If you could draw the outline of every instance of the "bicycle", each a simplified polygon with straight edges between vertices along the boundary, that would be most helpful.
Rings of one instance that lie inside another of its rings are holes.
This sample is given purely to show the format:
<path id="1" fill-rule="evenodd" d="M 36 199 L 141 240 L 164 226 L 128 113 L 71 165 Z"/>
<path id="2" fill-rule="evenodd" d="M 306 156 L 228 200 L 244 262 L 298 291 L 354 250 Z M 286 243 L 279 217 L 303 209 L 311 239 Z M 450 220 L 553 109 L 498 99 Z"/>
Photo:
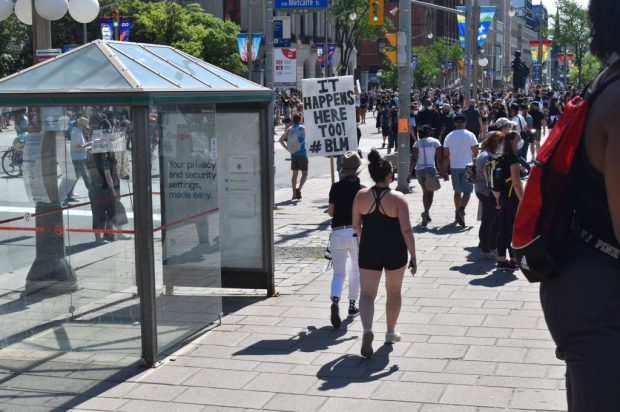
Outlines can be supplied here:
<path id="1" fill-rule="evenodd" d="M 23 153 L 23 148 L 19 148 L 14 145 L 2 154 L 2 168 L 5 174 L 11 177 L 18 177 L 22 175 Z"/>

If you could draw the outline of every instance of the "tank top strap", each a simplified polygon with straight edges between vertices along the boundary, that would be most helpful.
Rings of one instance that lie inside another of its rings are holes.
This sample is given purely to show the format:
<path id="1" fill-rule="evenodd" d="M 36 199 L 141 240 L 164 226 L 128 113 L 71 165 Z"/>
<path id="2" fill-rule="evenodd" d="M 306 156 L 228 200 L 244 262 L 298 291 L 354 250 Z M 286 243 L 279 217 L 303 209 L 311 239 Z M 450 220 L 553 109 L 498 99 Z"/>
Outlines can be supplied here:
<path id="1" fill-rule="evenodd" d="M 373 186 L 372 189 L 374 200 L 373 204 L 369 210 L 367 214 L 374 213 L 379 213 L 385 215 L 385 211 L 381 205 L 381 201 L 385 195 L 390 191 L 390 187 L 380 188 Z"/>

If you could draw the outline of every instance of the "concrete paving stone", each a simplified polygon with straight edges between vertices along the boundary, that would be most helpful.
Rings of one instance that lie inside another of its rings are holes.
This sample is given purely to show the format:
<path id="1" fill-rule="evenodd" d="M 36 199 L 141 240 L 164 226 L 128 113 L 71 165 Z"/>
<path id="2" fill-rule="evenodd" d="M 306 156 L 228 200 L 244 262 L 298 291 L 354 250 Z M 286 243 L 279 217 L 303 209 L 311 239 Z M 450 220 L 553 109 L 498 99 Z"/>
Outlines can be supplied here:
<path id="1" fill-rule="evenodd" d="M 218 345 L 227 346 L 237 346 L 238 342 L 239 342 L 248 337 L 250 334 L 246 332 L 235 332 L 219 330 L 219 327 L 215 329 L 208 332 L 203 336 L 200 339 L 196 344 Z"/>
<path id="2" fill-rule="evenodd" d="M 412 288 L 407 291 L 406 297 L 434 298 L 448 298 L 454 291 L 446 289 L 442 290 L 431 288 Z"/>
<path id="3" fill-rule="evenodd" d="M 135 412 L 153 412 L 157 411 L 166 412 L 198 412 L 202 410 L 204 406 L 185 403 L 168 402 L 162 401 L 163 402 L 143 400 L 131 400 L 117 409 L 118 411 Z"/>
<path id="4" fill-rule="evenodd" d="M 545 365 L 539 365 L 519 363 L 499 363 L 495 372 L 495 375 L 502 376 L 520 377 L 531 378 L 543 378 L 547 376 L 548 371 L 550 367 Z"/>
<path id="5" fill-rule="evenodd" d="M 433 318 L 433 314 L 429 313 L 411 312 L 405 311 L 401 311 L 398 320 L 398 324 L 428 324 L 431 320 Z M 383 320 L 385 319 L 385 314 L 383 314 L 380 319 Z"/>
<path id="6" fill-rule="evenodd" d="M 497 297 L 498 300 L 521 301 L 524 302 L 539 302 L 539 295 L 538 291 L 534 292 L 512 292 L 508 291 L 506 292 L 500 292 Z"/>
<path id="7" fill-rule="evenodd" d="M 236 346 L 248 349 L 250 348 L 255 349 L 263 349 L 286 352 L 287 351 L 293 351 L 295 346 L 297 346 L 299 342 L 297 337 L 295 336 L 276 334 L 278 335 L 254 333 L 254 334 L 249 335 L 241 341 Z"/>
<path id="8" fill-rule="evenodd" d="M 457 406 L 453 405 L 431 404 L 424 404 L 419 412 L 477 412 L 481 409 L 475 407 L 471 407 L 460 405 Z"/>
<path id="9" fill-rule="evenodd" d="M 123 395 L 123 398 L 132 399 L 138 399 L 158 401 L 166 401 L 170 402 L 187 389 L 186 385 L 175 385 L 153 384 L 148 384 L 142 383 L 135 386 Z"/>
<path id="10" fill-rule="evenodd" d="M 420 310 L 421 313 L 429 313 L 444 314 L 448 313 L 450 308 L 448 307 L 432 307 L 428 306 L 430 307 L 421 307 Z"/>
<path id="11" fill-rule="evenodd" d="M 504 408 L 508 406 L 510 399 L 512 395 L 513 389 L 505 388 L 490 387 L 466 385 L 448 385 L 439 402 L 445 404 L 466 405 L 486 407 L 497 407 Z"/>
<path id="12" fill-rule="evenodd" d="M 257 376 L 258 376 L 258 372 L 239 371 L 216 369 L 201 369 L 199 372 L 193 375 L 182 383 L 183 386 L 194 386 L 209 387 L 231 389 L 240 389 Z"/>
<path id="13" fill-rule="evenodd" d="M 524 339 L 536 339 L 541 340 L 552 341 L 551 336 L 548 330 L 544 329 L 514 329 L 511 334 L 509 338 Z"/>
<path id="14" fill-rule="evenodd" d="M 79 402 L 81 398 L 74 399 L 74 401 L 79 403 L 74 406 L 73 409 L 80 410 L 109 411 L 113 411 L 117 410 L 125 404 L 129 402 L 129 400 L 125 399 L 103 398 L 101 397 L 94 397 L 90 398 L 83 398 L 83 401 Z"/>
<path id="15" fill-rule="evenodd" d="M 28 405 L 28 406 L 12 404 L 5 404 L 1 406 L 3 412 L 50 412 L 50 406 L 42 406 Z M 60 409 L 63 410 L 65 409 Z"/>
<path id="16" fill-rule="evenodd" d="M 437 325 L 427 324 L 429 325 L 411 324 L 402 324 L 398 326 L 401 333 L 408 333 L 426 335 L 459 336 L 464 336 L 468 330 L 468 328 L 464 326 L 457 326 Z"/>
<path id="17" fill-rule="evenodd" d="M 522 348 L 501 347 L 479 346 L 470 346 L 465 356 L 465 360 L 474 360 L 492 362 L 511 362 L 516 363 L 524 361 L 528 349 Z"/>
<path id="18" fill-rule="evenodd" d="M 475 289 L 469 290 L 456 290 L 449 296 L 450 298 L 465 299 L 485 300 L 494 299 L 498 297 L 499 292 Z"/>
<path id="19" fill-rule="evenodd" d="M 200 371 L 200 368 L 184 366 L 173 366 L 169 364 L 165 364 L 155 369 L 151 369 L 139 375 L 137 375 L 129 379 L 129 381 L 144 383 L 150 383 L 176 385 L 180 384 L 192 376 Z"/>
<path id="20" fill-rule="evenodd" d="M 556 389 L 557 385 L 557 381 L 547 379 L 527 377 L 489 376 L 481 376 L 477 383 L 479 386 L 497 387 L 520 388 L 543 389 Z"/>
<path id="21" fill-rule="evenodd" d="M 523 309 L 528 310 L 538 310 L 542 311 L 542 309 L 540 301 L 539 300 L 537 301 L 528 301 L 523 303 Z"/>
<path id="22" fill-rule="evenodd" d="M 564 365 L 564 362 L 558 359 L 555 355 L 555 349 L 528 349 L 524 362 L 529 363 L 537 364 L 558 365 Z"/>
<path id="23" fill-rule="evenodd" d="M 280 325 L 273 326 L 259 325 L 241 325 L 237 332 L 248 333 L 260 333 L 264 334 L 285 335 L 293 336 L 308 330 L 307 326 L 314 326 L 310 324 L 315 322 L 308 322 L 302 327 L 288 327 Z"/>
<path id="24" fill-rule="evenodd" d="M 428 339 L 428 343 L 443 343 L 447 344 L 468 345 L 494 345 L 496 341 L 496 338 L 474 337 L 462 337 L 440 336 L 432 336 Z"/>
<path id="25" fill-rule="evenodd" d="M 479 327 L 469 327 L 466 333 L 466 336 L 471 337 L 481 337 L 504 338 L 508 338 L 511 334 L 513 330 L 506 328 L 500 328 L 484 326 Z"/>
<path id="26" fill-rule="evenodd" d="M 317 381 L 315 377 L 299 375 L 278 374 L 270 373 L 261 373 L 248 383 L 244 388 L 244 389 L 252 391 L 261 391 L 278 393 L 299 394 L 305 394 Z"/>
<path id="27" fill-rule="evenodd" d="M 362 399 L 369 398 L 372 393 L 376 393 L 381 382 L 381 376 L 391 372 L 386 372 L 373 375 L 370 378 L 362 380 L 353 380 L 349 378 L 327 377 L 323 377 L 318 379 L 316 384 L 311 387 L 306 393 L 306 395 L 333 397 Z M 389 382 L 392 384 L 398 384 L 395 382 Z"/>
<path id="28" fill-rule="evenodd" d="M 518 310 L 523 308 L 524 302 L 520 301 L 498 300 L 486 300 L 482 306 L 483 308 L 496 309 L 513 309 Z"/>
<path id="29" fill-rule="evenodd" d="M 27 390 L 36 388 L 39 391 L 45 391 L 59 395 L 68 393 L 71 394 L 78 394 L 84 391 L 96 382 L 83 379 L 74 379 L 63 377 L 53 377 L 33 375 L 21 374 L 22 375 L 5 376 L 0 387 L 0 389 L 10 389 Z"/>
<path id="30" fill-rule="evenodd" d="M 226 315 L 222 320 L 222 323 L 225 324 L 231 325 L 238 324 L 241 320 L 245 319 L 245 316 L 230 315 Z"/>
<path id="31" fill-rule="evenodd" d="M 531 348 L 546 349 L 550 349 L 554 350 L 556 346 L 553 342 L 548 340 L 530 339 L 522 339 L 502 338 L 497 340 L 497 346 L 503 346 L 522 347 Z"/>
<path id="32" fill-rule="evenodd" d="M 255 408 L 260 409 L 275 395 L 270 392 L 263 392 L 244 390 L 235 390 L 212 388 L 190 387 L 178 397 L 174 402 L 183 402 L 189 404 L 195 404 L 216 406 L 225 407 L 248 408 Z"/>
<path id="33" fill-rule="evenodd" d="M 548 369 L 547 377 L 551 379 L 564 379 L 566 374 L 566 367 L 567 366 L 564 365 L 560 366 L 549 366 Z"/>
<path id="34" fill-rule="evenodd" d="M 366 374 L 367 370 L 359 367 L 351 367 L 343 366 L 347 358 L 336 358 L 332 363 L 321 366 L 319 365 L 296 365 L 287 373 L 294 375 L 302 375 L 320 377 L 330 377 L 349 378 L 353 380 L 362 378 Z M 329 364 L 329 368 L 325 366 Z"/>
<path id="35" fill-rule="evenodd" d="M 293 307 L 289 308 L 283 313 L 282 318 L 300 318 L 309 320 L 312 319 L 329 319 L 329 307 L 330 305 L 327 301 L 324 305 L 325 310 L 310 310 L 305 307 Z M 341 308 L 342 313 L 346 307 L 345 302 L 342 302 L 340 306 Z"/>
<path id="36" fill-rule="evenodd" d="M 371 398 L 376 399 L 425 403 L 438 402 L 446 388 L 444 384 L 409 382 L 383 382 L 377 390 L 372 394 Z"/>
<path id="37" fill-rule="evenodd" d="M 514 329 L 521 328 L 527 329 L 534 328 L 537 326 L 539 318 L 533 317 L 504 316 L 499 316 L 489 315 L 484 322 L 484 326 L 495 327 L 502 327 Z"/>
<path id="38" fill-rule="evenodd" d="M 174 362 L 167 361 L 169 363 L 178 366 L 188 366 L 197 368 L 220 369 L 244 371 L 252 371 L 261 363 L 256 361 L 248 361 L 233 359 L 225 359 L 190 356 L 178 356 Z"/>
<path id="39" fill-rule="evenodd" d="M 225 359 L 232 358 L 234 354 L 244 349 L 243 347 L 233 346 L 207 345 L 198 345 L 193 351 L 185 353 L 185 356 L 190 357 L 202 357 L 221 358 Z"/>
<path id="40" fill-rule="evenodd" d="M 466 345 L 431 343 L 413 343 L 410 347 L 405 356 L 442 359 L 462 359 L 468 349 L 468 345 Z"/>
<path id="41" fill-rule="evenodd" d="M 485 315 L 467 314 L 437 314 L 432 318 L 431 324 L 438 325 L 445 325 L 468 326 L 481 326 L 485 320 Z"/>
<path id="42" fill-rule="evenodd" d="M 443 372 L 452 373 L 464 374 L 487 375 L 492 375 L 497 367 L 497 363 L 492 362 L 474 361 L 468 360 L 450 360 Z"/>
<path id="43" fill-rule="evenodd" d="M 523 389 L 516 389 L 513 397 L 510 403 L 510 407 L 525 409 L 538 409 L 548 411 L 566 411 L 567 405 L 566 392 L 562 390 Z"/>
<path id="44" fill-rule="evenodd" d="M 537 310 L 517 309 L 519 310 L 514 310 L 510 313 L 519 316 L 529 316 L 542 318 L 544 315 L 542 311 L 541 310 Z"/>
<path id="45" fill-rule="evenodd" d="M 400 380 L 405 382 L 409 381 L 427 383 L 452 384 L 471 385 L 475 385 L 478 379 L 478 375 L 456 374 L 445 373 L 409 372 L 404 372 Z"/>
<path id="46" fill-rule="evenodd" d="M 416 304 L 422 306 L 442 306 L 452 308 L 456 307 L 471 308 L 481 308 L 485 301 L 484 300 L 468 299 L 456 299 L 450 298 L 446 299 L 442 299 L 420 298 Z"/>
<path id="47" fill-rule="evenodd" d="M 281 317 L 271 316 L 246 316 L 240 320 L 236 322 L 237 324 L 248 325 L 268 325 L 272 326 L 277 324 L 281 321 Z"/>
<path id="48" fill-rule="evenodd" d="M 268 373 L 275 373 L 284 374 L 289 373 L 294 367 L 299 365 L 282 363 L 278 363 L 260 362 L 254 369 L 255 372 Z"/>
<path id="49" fill-rule="evenodd" d="M 491 315 L 506 316 L 510 315 L 510 310 L 506 309 L 500 309 L 478 308 L 470 308 L 454 307 L 449 310 L 449 314 L 470 314 L 487 315 Z"/>
<path id="50" fill-rule="evenodd" d="M 304 412 L 311 412 L 318 411 L 328 398 L 324 397 L 300 395 L 281 394 L 277 394 L 265 405 L 264 409 L 281 411 Z"/>
<path id="51" fill-rule="evenodd" d="M 341 412 L 345 411 L 366 412 L 388 411 L 393 412 L 418 412 L 420 405 L 415 403 L 407 402 L 386 401 L 367 399 L 361 399 L 339 398 L 333 397 L 328 399 L 325 403 L 319 410 L 321 412 Z"/>
<path id="52" fill-rule="evenodd" d="M 303 352 L 298 350 L 290 353 L 283 353 L 278 351 L 274 351 L 258 349 L 249 351 L 244 351 L 245 348 L 237 348 L 238 352 L 234 355 L 236 359 L 248 360 L 262 362 L 292 363 L 295 364 L 307 364 L 312 363 L 314 359 L 318 356 L 320 352 Z"/>

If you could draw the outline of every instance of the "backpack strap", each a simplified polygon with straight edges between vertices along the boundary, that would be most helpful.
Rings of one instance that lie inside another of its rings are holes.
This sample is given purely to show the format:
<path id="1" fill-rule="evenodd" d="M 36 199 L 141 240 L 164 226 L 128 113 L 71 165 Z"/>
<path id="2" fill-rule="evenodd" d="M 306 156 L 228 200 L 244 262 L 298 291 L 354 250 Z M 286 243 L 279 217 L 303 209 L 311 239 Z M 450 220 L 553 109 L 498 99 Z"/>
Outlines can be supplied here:
<path id="1" fill-rule="evenodd" d="M 599 86 L 597 87 L 595 91 L 590 93 L 589 89 L 586 95 L 586 98 L 591 106 L 594 102 L 602 93 L 607 87 L 619 80 L 620 80 L 620 74 L 616 74 L 608 79 Z"/>

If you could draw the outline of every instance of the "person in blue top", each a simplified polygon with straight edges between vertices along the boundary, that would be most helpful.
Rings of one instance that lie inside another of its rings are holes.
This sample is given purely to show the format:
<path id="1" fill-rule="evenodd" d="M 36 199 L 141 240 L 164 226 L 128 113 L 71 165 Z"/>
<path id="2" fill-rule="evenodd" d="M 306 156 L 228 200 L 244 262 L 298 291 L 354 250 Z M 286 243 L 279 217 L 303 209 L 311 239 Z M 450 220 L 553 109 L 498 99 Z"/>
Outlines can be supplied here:
<path id="1" fill-rule="evenodd" d="M 293 194 L 292 199 L 302 199 L 301 190 L 307 179 L 308 173 L 308 159 L 305 144 L 305 128 L 301 123 L 301 117 L 299 113 L 293 114 L 293 125 L 286 130 L 279 140 L 279 142 L 285 149 L 291 153 L 292 187 Z M 297 179 L 300 170 L 301 172 L 301 178 L 299 182 L 299 186 L 297 186 Z"/>

